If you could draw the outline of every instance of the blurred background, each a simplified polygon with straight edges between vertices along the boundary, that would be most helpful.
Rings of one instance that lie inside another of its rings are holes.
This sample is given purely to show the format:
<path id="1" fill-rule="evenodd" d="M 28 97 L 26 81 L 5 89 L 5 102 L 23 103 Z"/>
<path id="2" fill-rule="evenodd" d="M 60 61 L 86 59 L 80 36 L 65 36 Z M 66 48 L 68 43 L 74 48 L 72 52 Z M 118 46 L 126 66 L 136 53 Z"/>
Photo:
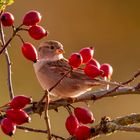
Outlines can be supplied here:
<path id="1" fill-rule="evenodd" d="M 17 0 L 13 5 L 7 7 L 7 11 L 13 13 L 15 18 L 15 26 L 21 24 L 23 16 L 28 11 L 33 9 L 38 11 L 42 14 L 43 18 L 40 24 L 41 25 L 50 32 L 49 36 L 40 41 L 36 41 L 30 38 L 27 32 L 21 33 L 25 41 L 31 42 L 33 44 L 37 47 L 41 41 L 51 39 L 60 41 L 64 46 L 66 52 L 64 57 L 68 58 L 71 53 L 81 50 L 81 48 L 94 45 L 95 49 L 95 58 L 101 63 L 110 63 L 114 69 L 114 74 L 112 80 L 120 82 L 129 79 L 140 67 L 140 0 L 66 0 L 31 0 L 27 1 L 23 0 Z M 14 91 L 15 95 L 23 94 L 28 96 L 32 96 L 35 101 L 39 100 L 42 96 L 43 92 L 37 80 L 33 69 L 32 62 L 30 62 L 23 57 L 21 51 L 21 41 L 16 37 L 12 42 L 10 47 L 8 48 L 12 63 L 12 78 Z M 96 124 L 100 121 L 101 117 L 106 116 L 113 118 L 133 113 L 140 113 L 140 95 L 127 95 L 129 96 L 124 96 L 112 98 L 107 98 L 94 102 L 96 103 L 90 102 L 90 108 L 93 112 L 96 119 Z M 58 134 L 64 137 L 68 137 L 69 135 L 65 128 L 65 121 L 68 114 L 64 108 L 60 108 L 59 113 L 57 113 L 53 110 L 49 112 L 52 126 L 52 130 L 54 134 Z M 0 106 L 9 101 L 7 82 L 7 72 L 5 58 L 2 54 L 0 57 Z M 0 139 L 5 140 L 25 140 L 46 139 L 46 134 L 28 133 L 18 130 L 13 138 L 6 137 L 0 130 Z M 126 140 L 140 140 L 140 133 L 118 132 L 112 135 L 106 136 L 103 135 L 95 139 L 98 140 Z M 33 115 L 31 123 L 26 126 L 42 129 L 46 128 L 43 117 L 41 118 L 37 115 Z M 10 34 L 10 28 L 5 29 L 6 38 L 8 38 Z M 84 102 L 78 104 L 74 104 L 74 106 L 86 106 Z M 135 84 L 140 81 L 139 77 L 133 84 Z"/>

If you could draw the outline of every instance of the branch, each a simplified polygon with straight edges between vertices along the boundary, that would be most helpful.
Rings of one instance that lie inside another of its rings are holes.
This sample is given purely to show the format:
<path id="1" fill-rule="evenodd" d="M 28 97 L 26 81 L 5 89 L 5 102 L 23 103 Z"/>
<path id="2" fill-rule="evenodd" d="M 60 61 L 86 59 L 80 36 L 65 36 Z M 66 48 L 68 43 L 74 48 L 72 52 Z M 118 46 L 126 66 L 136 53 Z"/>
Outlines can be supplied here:
<path id="1" fill-rule="evenodd" d="M 44 118 L 46 123 L 48 134 L 48 140 L 51 140 L 51 128 L 49 116 L 48 112 L 49 104 L 49 99 L 50 101 L 49 96 L 49 92 L 47 90 L 45 91 L 46 99 L 45 107 Z"/>
<path id="2" fill-rule="evenodd" d="M 7 71 L 8 75 L 8 82 L 9 94 L 11 100 L 13 97 L 14 97 L 12 84 L 11 71 L 11 63 L 8 51 L 5 47 L 5 49 L 4 53 L 6 60 L 7 64 L 7 68 L 8 72 Z M 6 43 L 5 41 L 3 29 L 2 23 L 0 21 L 0 33 L 2 46 L 3 48 L 2 49 L 3 51 L 4 46 L 8 46 L 10 42 L 12 39 L 13 38 L 9 39 L 10 40 Z"/>
<path id="3" fill-rule="evenodd" d="M 94 101 L 102 98 L 99 97 L 107 93 L 109 91 L 104 89 L 105 90 L 98 91 L 91 93 L 87 93 L 77 97 L 73 98 L 62 99 L 58 99 L 53 101 L 50 101 L 49 106 L 48 110 L 49 109 L 50 110 L 54 109 L 55 110 L 62 106 L 65 107 L 70 104 L 92 100 L 93 101 L 94 99 Z M 140 82 L 137 86 L 131 87 L 121 87 L 116 90 L 118 91 L 114 91 L 106 96 L 103 97 L 111 97 L 123 95 L 127 95 L 131 94 L 132 95 L 136 95 L 134 94 L 140 95 Z M 29 114 L 37 113 L 40 114 L 45 110 L 45 102 L 43 102 L 38 105 L 38 102 L 35 102 L 32 104 L 26 108 L 25 107 L 25 111 Z M 2 111 L 4 111 L 8 108 L 6 108 Z M 108 90 L 110 91 L 113 89 Z"/>
<path id="4" fill-rule="evenodd" d="M 129 125 L 140 123 L 140 114 L 132 114 L 125 116 L 116 118 L 116 119 L 111 120 L 109 117 L 103 117 L 100 122 L 100 123 L 92 127 L 91 128 L 91 134 L 90 138 L 94 138 L 103 134 L 111 134 L 115 132 L 116 131 L 123 131 L 136 132 L 140 132 L 140 127 L 135 126 L 131 126 Z M 75 137 L 71 137 L 66 140 L 75 140 Z"/>
<path id="5" fill-rule="evenodd" d="M 17 32 L 20 31 L 21 26 L 22 28 L 22 23 L 21 25 L 17 27 L 17 28 L 13 30 L 13 34 L 12 35 L 8 40 L 8 41 L 4 43 L 2 49 L 0 51 L 0 55 L 4 52 L 10 43 L 16 35 Z"/>
<path id="6" fill-rule="evenodd" d="M 115 118 L 117 119 L 112 120 L 108 117 L 104 117 L 102 118 L 100 123 L 94 127 L 93 127 L 95 131 L 91 134 L 91 137 L 93 137 L 103 134 L 110 134 L 116 131 L 125 131 L 136 132 L 140 132 L 140 127 L 132 126 L 129 125 L 133 125 L 139 123 L 140 123 L 140 114 L 131 114 L 126 116 Z"/>

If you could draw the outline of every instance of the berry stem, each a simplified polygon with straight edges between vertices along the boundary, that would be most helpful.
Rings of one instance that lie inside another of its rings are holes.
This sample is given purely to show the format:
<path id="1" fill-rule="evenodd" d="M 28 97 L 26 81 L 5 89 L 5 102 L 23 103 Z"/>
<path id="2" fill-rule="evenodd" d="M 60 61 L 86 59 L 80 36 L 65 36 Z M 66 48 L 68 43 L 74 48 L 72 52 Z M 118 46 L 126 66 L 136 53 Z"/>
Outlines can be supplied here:
<path id="1" fill-rule="evenodd" d="M 24 44 L 25 43 L 22 37 L 20 36 L 22 35 L 16 34 L 16 36 L 20 38 L 21 42 Z"/>
<path id="2" fill-rule="evenodd" d="M 7 103 L 2 106 L 0 106 L 0 110 L 1 109 L 8 106 L 9 104 L 9 102 Z"/>
<path id="3" fill-rule="evenodd" d="M 29 29 L 23 28 L 18 29 L 24 31 L 29 31 Z"/>
<path id="4" fill-rule="evenodd" d="M 8 81 L 9 95 L 11 100 L 14 96 L 12 83 L 11 72 L 11 63 L 9 54 L 7 48 L 5 46 L 8 46 L 8 45 L 12 39 L 13 38 L 9 39 L 9 40 L 6 44 L 4 36 L 3 27 L 1 21 L 0 22 L 0 34 L 2 46 L 3 47 L 2 49 L 4 52 L 4 54 L 6 59 L 7 65 L 7 69 Z M 4 47 L 6 48 L 4 49 L 3 50 Z"/>
<path id="5" fill-rule="evenodd" d="M 71 109 L 68 104 L 65 108 L 66 108 L 70 116 L 72 113 Z"/>
<path id="6" fill-rule="evenodd" d="M 68 106 L 74 109 L 76 108 L 72 105 L 70 104 L 69 104 L 68 105 Z"/>

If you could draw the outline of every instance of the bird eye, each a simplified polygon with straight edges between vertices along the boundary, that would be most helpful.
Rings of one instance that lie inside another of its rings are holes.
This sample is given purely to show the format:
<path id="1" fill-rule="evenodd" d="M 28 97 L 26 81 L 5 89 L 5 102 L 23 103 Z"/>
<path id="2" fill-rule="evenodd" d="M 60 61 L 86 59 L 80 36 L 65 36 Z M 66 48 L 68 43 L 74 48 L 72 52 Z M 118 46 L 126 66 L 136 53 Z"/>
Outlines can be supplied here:
<path id="1" fill-rule="evenodd" d="M 51 49 L 54 49 L 54 46 L 50 46 Z"/>

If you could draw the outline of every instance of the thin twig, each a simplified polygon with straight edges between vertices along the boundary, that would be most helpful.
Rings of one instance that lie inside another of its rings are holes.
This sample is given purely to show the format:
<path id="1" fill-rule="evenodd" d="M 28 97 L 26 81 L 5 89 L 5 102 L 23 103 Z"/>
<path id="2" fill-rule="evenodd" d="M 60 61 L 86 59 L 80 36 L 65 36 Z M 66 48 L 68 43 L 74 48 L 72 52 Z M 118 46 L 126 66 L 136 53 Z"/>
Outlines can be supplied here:
<path id="1" fill-rule="evenodd" d="M 126 81 L 120 84 L 124 85 L 129 84 L 129 83 L 134 81 L 139 75 L 140 77 L 140 70 L 138 70 L 133 76 L 133 77 Z"/>
<path id="2" fill-rule="evenodd" d="M 48 112 L 49 104 L 49 99 L 50 101 L 49 97 L 49 93 L 46 89 L 45 93 L 46 97 L 45 95 L 46 99 L 45 108 L 44 117 L 46 124 L 48 132 L 48 140 L 51 140 L 51 128 L 49 116 Z"/>
<path id="3" fill-rule="evenodd" d="M 23 126 L 17 126 L 17 128 L 23 130 L 31 132 L 40 133 L 48 134 L 47 133 L 49 132 L 47 130 L 43 130 L 32 128 L 27 127 Z M 62 137 L 55 134 L 51 134 L 51 136 L 57 139 L 58 138 L 62 140 L 64 140 L 66 139 Z"/>
<path id="4" fill-rule="evenodd" d="M 120 85 L 125 85 L 129 84 L 129 83 L 134 81 L 139 75 L 140 77 L 140 70 L 139 70 L 132 76 L 133 77 L 128 80 L 120 83 L 122 84 L 117 86 L 111 90 L 109 90 L 104 94 L 98 97 L 98 99 L 100 98 L 104 98 L 102 97 L 107 96 L 111 93 L 115 91 L 119 88 L 122 86 Z M 95 98 L 96 100 L 96 97 Z"/>
<path id="5" fill-rule="evenodd" d="M 22 26 L 22 24 L 20 25 L 14 30 L 13 29 L 13 33 L 12 36 L 7 40 L 9 41 L 5 42 L 1 50 L 0 51 L 0 55 L 3 53 L 13 39 L 16 35 L 17 32 L 21 30 L 20 29 Z"/>
<path id="6" fill-rule="evenodd" d="M 8 78 L 8 82 L 9 94 L 11 100 L 14 96 L 12 84 L 11 71 L 11 63 L 9 55 L 8 50 L 5 48 L 4 54 L 6 59 L 7 64 Z M 6 44 L 5 40 L 4 35 L 2 23 L 0 21 L 0 32 L 1 40 L 3 48 L 2 48 L 3 50 L 4 46 L 6 46 L 7 43 L 8 46 L 10 42 L 12 39 L 11 37 L 11 40 L 9 40 Z"/>
<path id="7" fill-rule="evenodd" d="M 60 84 L 63 79 L 71 72 L 72 72 L 72 68 L 71 70 L 64 74 L 51 88 L 49 88 L 48 92 L 50 92 L 59 84 Z M 46 95 L 44 94 L 40 101 L 39 100 L 38 105 L 40 105 L 43 101 L 45 99 Z"/>
<path id="8" fill-rule="evenodd" d="M 0 51 L 0 55 L 5 51 L 7 47 L 13 39 L 16 34 L 15 32 L 14 32 L 7 42 L 6 42 Z"/>
<path id="9" fill-rule="evenodd" d="M 61 82 L 68 74 L 72 72 L 72 69 L 71 69 L 61 77 L 56 83 L 56 84 L 51 87 L 48 91 L 51 92 L 57 85 L 61 83 Z"/>

